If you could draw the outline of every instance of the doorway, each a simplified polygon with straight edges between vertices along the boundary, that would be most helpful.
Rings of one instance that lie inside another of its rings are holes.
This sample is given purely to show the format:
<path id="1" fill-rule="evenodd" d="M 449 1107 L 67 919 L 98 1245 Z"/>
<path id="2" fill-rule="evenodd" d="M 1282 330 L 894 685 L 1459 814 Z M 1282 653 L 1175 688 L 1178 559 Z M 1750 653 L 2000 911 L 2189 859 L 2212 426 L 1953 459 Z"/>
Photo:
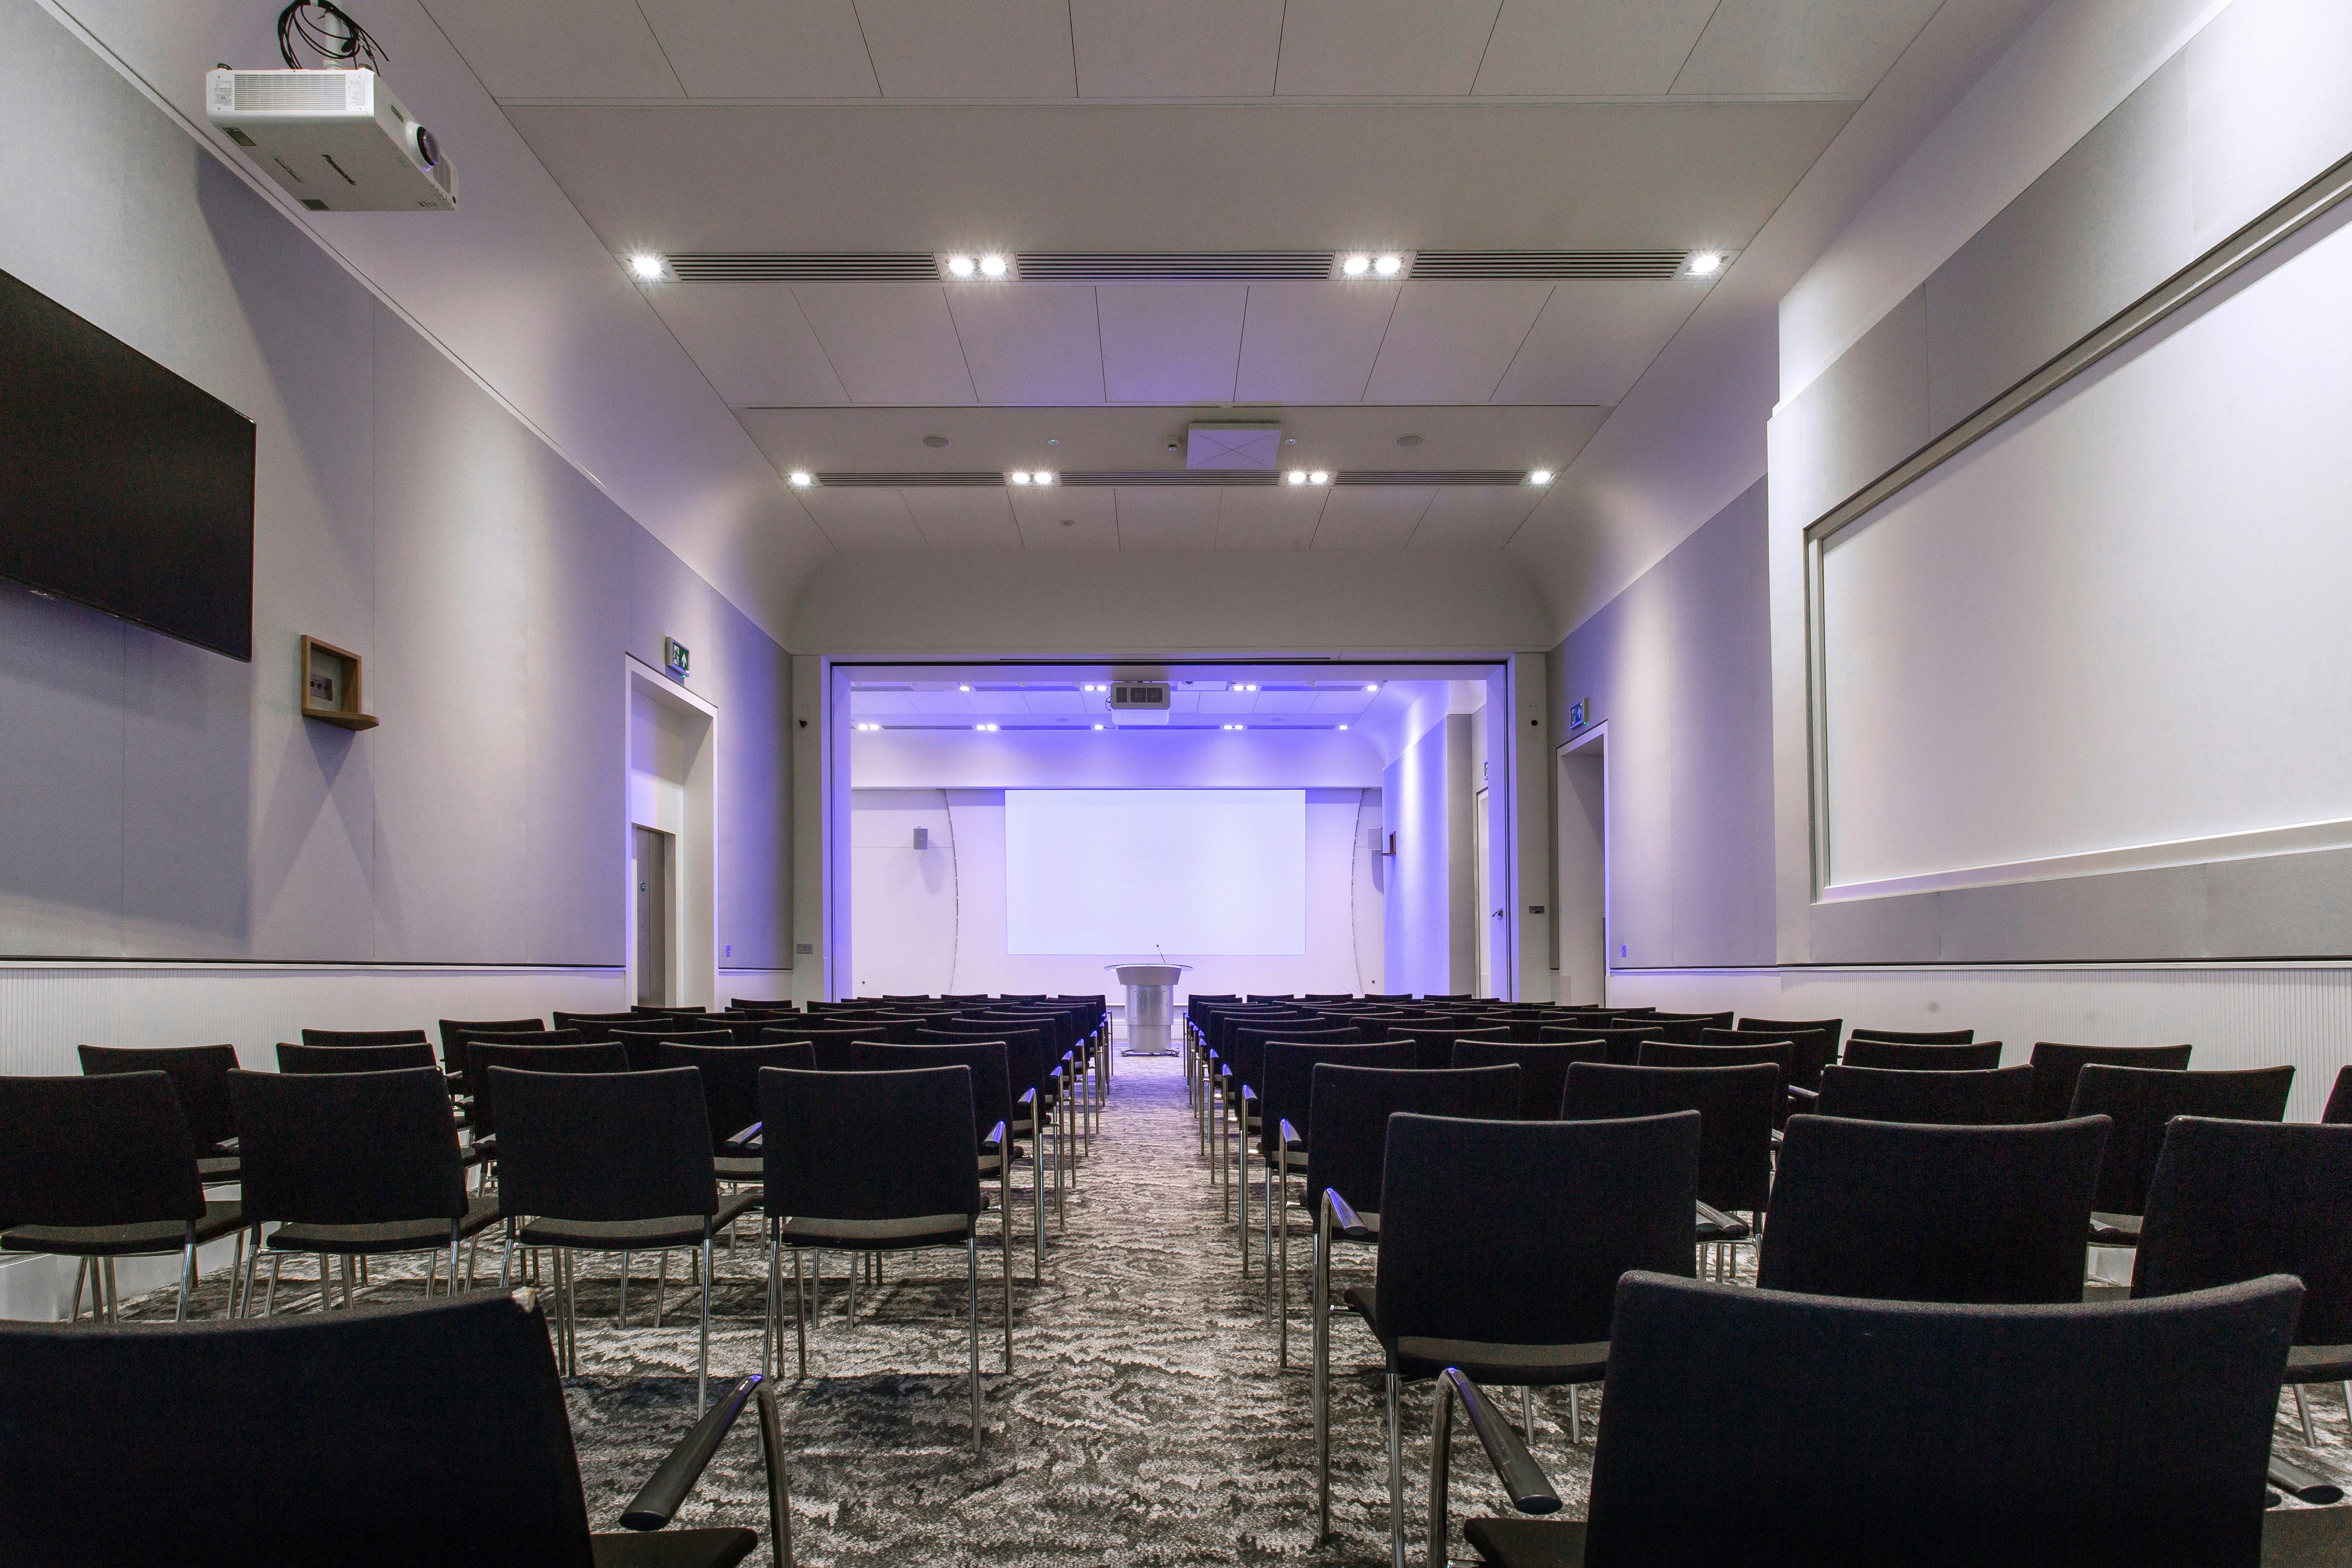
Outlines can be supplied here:
<path id="1" fill-rule="evenodd" d="M 1559 843 L 1557 929 L 1559 945 L 1558 1002 L 1592 1005 L 1606 1002 L 1608 968 L 1607 785 L 1605 726 L 1596 727 L 1563 747 L 1558 753 Z"/>
<path id="2" fill-rule="evenodd" d="M 632 875 L 635 890 L 635 935 L 636 960 L 633 1002 L 642 1006 L 670 1006 L 670 912 L 673 906 L 671 835 L 656 828 L 632 824 Z"/>
<path id="3" fill-rule="evenodd" d="M 1491 868 L 1489 861 L 1489 791 L 1483 787 L 1475 792 L 1473 802 L 1473 821 L 1475 898 L 1483 929 L 1477 943 L 1475 994 L 1480 998 L 1493 997 L 1493 933 L 1490 922 L 1504 912 L 1491 910 Z"/>

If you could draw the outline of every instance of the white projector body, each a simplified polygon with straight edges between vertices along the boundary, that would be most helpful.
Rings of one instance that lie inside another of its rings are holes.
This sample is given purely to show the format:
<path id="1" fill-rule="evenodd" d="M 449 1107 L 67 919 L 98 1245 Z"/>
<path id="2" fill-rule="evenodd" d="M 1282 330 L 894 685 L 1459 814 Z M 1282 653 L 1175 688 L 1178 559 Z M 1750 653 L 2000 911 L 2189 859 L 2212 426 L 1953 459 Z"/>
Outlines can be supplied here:
<path id="1" fill-rule="evenodd" d="M 1141 726 L 1167 726 L 1170 722 L 1171 709 L 1171 689 L 1164 683 L 1124 682 L 1112 684 L 1108 706 L 1114 724 L 1121 728 Z"/>
<path id="2" fill-rule="evenodd" d="M 245 70 L 223 68 L 206 73 L 206 109 L 209 121 L 248 153 L 257 165 L 311 211 L 454 210 L 457 204 L 456 171 L 429 132 L 411 116 L 374 71 L 367 69 Z"/>

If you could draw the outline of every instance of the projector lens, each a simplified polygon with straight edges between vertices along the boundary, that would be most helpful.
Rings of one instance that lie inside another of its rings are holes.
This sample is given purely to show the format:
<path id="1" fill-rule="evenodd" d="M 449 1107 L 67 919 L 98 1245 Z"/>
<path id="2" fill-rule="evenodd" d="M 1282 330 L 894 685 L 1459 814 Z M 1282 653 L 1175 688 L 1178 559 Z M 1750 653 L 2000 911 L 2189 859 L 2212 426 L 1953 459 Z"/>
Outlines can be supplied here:
<path id="1" fill-rule="evenodd" d="M 436 166 L 439 160 L 437 142 L 426 127 L 419 122 L 412 125 L 412 138 L 420 166 L 428 170 Z"/>

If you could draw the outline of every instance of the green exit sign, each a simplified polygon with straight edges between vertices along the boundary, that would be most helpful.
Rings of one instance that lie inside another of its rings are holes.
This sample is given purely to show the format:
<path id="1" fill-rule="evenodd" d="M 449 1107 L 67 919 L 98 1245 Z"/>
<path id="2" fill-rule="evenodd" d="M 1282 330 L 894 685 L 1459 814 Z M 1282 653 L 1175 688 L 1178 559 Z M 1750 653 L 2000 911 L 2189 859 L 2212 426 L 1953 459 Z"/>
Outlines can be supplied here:
<path id="1" fill-rule="evenodd" d="M 664 640 L 664 657 L 666 668 L 682 679 L 688 674 L 690 655 L 688 647 L 672 638 L 666 637 Z"/>

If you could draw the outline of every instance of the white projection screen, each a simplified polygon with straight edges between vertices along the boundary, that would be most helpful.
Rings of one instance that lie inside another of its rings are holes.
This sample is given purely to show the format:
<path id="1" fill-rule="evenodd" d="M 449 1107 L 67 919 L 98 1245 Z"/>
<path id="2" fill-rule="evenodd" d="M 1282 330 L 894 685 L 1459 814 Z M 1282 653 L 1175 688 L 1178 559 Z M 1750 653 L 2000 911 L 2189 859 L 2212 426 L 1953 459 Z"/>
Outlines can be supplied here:
<path id="1" fill-rule="evenodd" d="M 1004 803 L 1008 951 L 1019 954 L 1171 955 L 1304 954 L 1306 948 L 1306 794 L 1304 790 L 1006 790 Z"/>
<path id="2" fill-rule="evenodd" d="M 1825 543 L 1820 567 L 1822 749 L 1817 760 L 1829 830 L 1825 898 L 2028 879 L 2352 844 L 2352 446 L 2344 423 L 2352 386 L 2352 226 L 2342 226 L 2145 333 Z"/>

